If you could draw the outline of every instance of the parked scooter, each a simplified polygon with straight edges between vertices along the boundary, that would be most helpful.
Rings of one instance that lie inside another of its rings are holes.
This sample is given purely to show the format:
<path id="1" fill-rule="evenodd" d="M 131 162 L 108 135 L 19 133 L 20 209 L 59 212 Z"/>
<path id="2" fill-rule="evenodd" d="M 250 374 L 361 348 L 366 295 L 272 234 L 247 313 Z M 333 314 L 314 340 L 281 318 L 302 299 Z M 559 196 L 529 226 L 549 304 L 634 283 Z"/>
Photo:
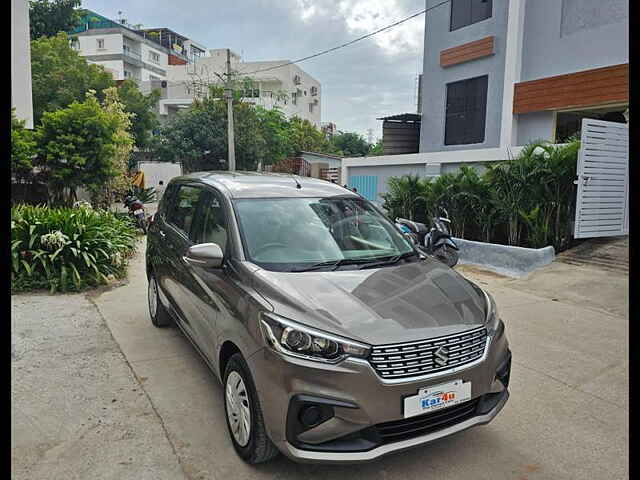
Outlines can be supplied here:
<path id="1" fill-rule="evenodd" d="M 425 224 L 417 222 L 402 218 L 396 218 L 395 221 L 397 227 L 416 244 L 421 246 L 424 245 L 424 240 L 429 231 Z"/>
<path id="2" fill-rule="evenodd" d="M 449 220 L 447 210 L 441 207 L 440 209 L 445 215 L 432 218 L 433 225 L 424 239 L 424 247 L 427 253 L 431 254 L 450 267 L 456 266 L 458 259 L 458 247 L 451 237 L 450 228 L 451 221 Z"/>
<path id="3" fill-rule="evenodd" d="M 141 201 L 134 196 L 128 195 L 124 200 L 124 206 L 128 208 L 129 212 L 128 212 L 138 227 L 146 234 L 147 232 L 147 222 L 145 210 L 144 205 Z"/>

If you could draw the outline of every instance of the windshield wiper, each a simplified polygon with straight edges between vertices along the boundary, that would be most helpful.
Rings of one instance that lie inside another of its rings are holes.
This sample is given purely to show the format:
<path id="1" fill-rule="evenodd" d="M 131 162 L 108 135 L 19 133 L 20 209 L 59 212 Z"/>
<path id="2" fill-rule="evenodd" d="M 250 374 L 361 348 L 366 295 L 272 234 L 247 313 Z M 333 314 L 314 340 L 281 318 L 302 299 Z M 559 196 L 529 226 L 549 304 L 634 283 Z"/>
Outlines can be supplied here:
<path id="1" fill-rule="evenodd" d="M 344 265 L 360 264 L 364 265 L 360 269 L 377 267 L 396 263 L 402 259 L 417 255 L 417 251 L 406 252 L 406 253 L 390 257 L 383 257 L 385 260 L 380 260 L 380 257 L 373 259 L 359 258 L 361 259 L 353 259 L 345 258 L 337 260 L 331 260 L 318 263 L 309 266 L 290 270 L 290 272 L 302 272 L 311 271 L 323 268 L 327 268 L 331 267 L 332 271 Z"/>
<path id="2" fill-rule="evenodd" d="M 360 267 L 360 269 L 375 268 L 394 264 L 398 263 L 401 259 L 408 258 L 419 254 L 415 251 L 410 251 L 412 252 L 408 252 L 390 257 L 384 260 L 369 262 Z"/>
<path id="3" fill-rule="evenodd" d="M 336 260 L 332 260 L 320 262 L 307 267 L 303 267 L 290 270 L 292 272 L 302 272 L 315 270 L 326 267 L 333 267 L 332 270 L 334 270 L 343 265 L 355 263 L 361 263 L 360 261 L 351 259 L 340 259 Z"/>

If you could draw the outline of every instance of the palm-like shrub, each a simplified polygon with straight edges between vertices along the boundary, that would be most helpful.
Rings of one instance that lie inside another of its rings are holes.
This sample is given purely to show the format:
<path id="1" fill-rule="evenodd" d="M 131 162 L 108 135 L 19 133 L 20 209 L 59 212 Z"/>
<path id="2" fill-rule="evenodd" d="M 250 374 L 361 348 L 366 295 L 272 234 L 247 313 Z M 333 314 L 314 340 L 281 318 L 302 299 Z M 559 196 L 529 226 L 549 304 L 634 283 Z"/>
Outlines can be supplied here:
<path id="1" fill-rule="evenodd" d="M 428 190 L 428 180 L 420 178 L 418 175 L 412 175 L 408 174 L 400 177 L 391 177 L 388 181 L 388 192 L 381 195 L 384 201 L 383 208 L 389 212 L 390 218 L 394 219 L 398 217 L 404 218 L 412 220 L 417 220 L 416 215 L 421 205 L 424 212 L 424 203 Z"/>
<path id="2" fill-rule="evenodd" d="M 555 145 L 542 141 L 533 142 L 525 146 L 516 157 L 505 161 L 487 165 L 487 171 L 480 176 L 474 168 L 463 166 L 455 173 L 444 174 L 432 180 L 419 178 L 416 174 L 388 179 L 388 193 L 382 195 L 385 205 L 393 217 L 397 216 L 424 221 L 440 214 L 440 207 L 446 208 L 452 221 L 452 233 L 458 237 L 488 242 L 496 239 L 512 245 L 527 246 L 537 248 L 552 244 L 558 252 L 570 247 L 571 233 L 570 228 L 575 205 L 575 188 L 573 184 L 580 141 L 572 138 L 568 144 Z"/>
<path id="3" fill-rule="evenodd" d="M 108 276 L 120 277 L 124 275 L 128 257 L 134 252 L 136 234 L 134 226 L 129 219 L 116 216 L 108 211 L 85 208 L 54 208 L 19 205 L 11 209 L 11 278 L 12 292 L 37 288 L 48 288 L 52 291 L 80 290 L 88 286 L 94 286 L 108 282 Z"/>

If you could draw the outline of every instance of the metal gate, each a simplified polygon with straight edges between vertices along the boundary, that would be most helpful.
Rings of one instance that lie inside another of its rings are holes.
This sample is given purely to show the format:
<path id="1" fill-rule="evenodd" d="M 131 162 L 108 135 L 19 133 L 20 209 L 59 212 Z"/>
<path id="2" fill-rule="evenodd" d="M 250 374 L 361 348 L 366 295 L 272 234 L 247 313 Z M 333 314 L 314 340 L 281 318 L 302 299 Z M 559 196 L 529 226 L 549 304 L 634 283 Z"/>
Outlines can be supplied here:
<path id="1" fill-rule="evenodd" d="M 628 139 L 629 133 L 628 126 L 624 124 L 592 119 L 582 119 L 581 144 L 577 167 L 577 194 L 574 238 L 587 238 L 624 235 L 628 234 L 628 205 L 629 201 L 628 190 L 629 173 L 628 166 L 629 160 Z"/>

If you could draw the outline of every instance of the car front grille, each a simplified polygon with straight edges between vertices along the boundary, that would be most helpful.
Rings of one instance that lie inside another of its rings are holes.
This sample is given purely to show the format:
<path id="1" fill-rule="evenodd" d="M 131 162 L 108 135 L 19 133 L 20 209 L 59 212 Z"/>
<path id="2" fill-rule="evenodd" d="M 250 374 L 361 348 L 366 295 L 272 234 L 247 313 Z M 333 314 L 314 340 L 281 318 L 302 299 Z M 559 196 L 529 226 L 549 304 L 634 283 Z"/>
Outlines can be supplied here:
<path id="1" fill-rule="evenodd" d="M 471 418 L 475 415 L 479 398 L 429 413 L 405 419 L 378 424 L 373 427 L 379 436 L 381 443 L 391 443 L 420 436 L 450 427 Z"/>
<path id="2" fill-rule="evenodd" d="M 487 342 L 487 329 L 482 327 L 454 335 L 407 343 L 374 346 L 368 360 L 380 377 L 384 379 L 397 379 L 420 376 L 465 365 L 481 358 L 484 354 Z"/>

